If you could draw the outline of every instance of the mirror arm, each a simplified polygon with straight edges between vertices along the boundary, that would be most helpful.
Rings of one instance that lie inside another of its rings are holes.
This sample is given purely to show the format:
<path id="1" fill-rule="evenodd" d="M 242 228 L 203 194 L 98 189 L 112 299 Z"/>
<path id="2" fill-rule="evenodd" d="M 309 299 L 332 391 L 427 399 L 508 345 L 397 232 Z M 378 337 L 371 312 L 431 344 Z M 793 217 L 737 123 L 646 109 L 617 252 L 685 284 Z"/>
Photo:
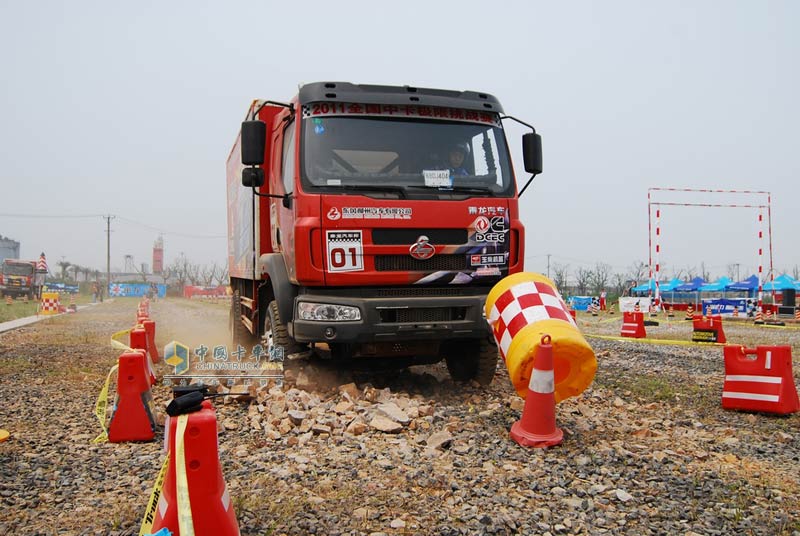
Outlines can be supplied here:
<path id="1" fill-rule="evenodd" d="M 518 195 L 518 198 L 520 198 L 536 176 L 536 174 L 533 174 L 529 179 Z"/>
<path id="2" fill-rule="evenodd" d="M 505 119 L 510 119 L 520 124 L 529 128 L 530 128 L 533 133 L 536 133 L 535 128 L 531 125 L 513 116 L 507 115 L 505 115 L 500 117 L 501 121 Z"/>
<path id="3" fill-rule="evenodd" d="M 292 194 L 293 193 L 288 193 L 283 195 L 273 194 L 268 194 L 260 193 L 255 190 L 255 187 L 251 187 L 254 195 L 261 197 L 265 197 L 278 199 L 282 199 L 291 198 Z"/>
<path id="4" fill-rule="evenodd" d="M 501 121 L 505 119 L 510 119 L 520 124 L 529 128 L 534 134 L 536 133 L 535 128 L 531 125 L 515 117 L 509 115 L 505 115 L 500 117 Z M 538 174 L 532 174 L 530 178 L 522 189 L 518 194 L 518 198 L 520 198 L 536 176 Z"/>
<path id="5" fill-rule="evenodd" d="M 258 116 L 258 114 L 263 107 L 267 105 L 274 105 L 284 107 L 289 109 L 291 115 L 294 115 L 295 109 L 293 103 L 286 103 L 275 101 L 268 100 L 261 103 L 261 106 L 253 111 L 252 119 Z"/>

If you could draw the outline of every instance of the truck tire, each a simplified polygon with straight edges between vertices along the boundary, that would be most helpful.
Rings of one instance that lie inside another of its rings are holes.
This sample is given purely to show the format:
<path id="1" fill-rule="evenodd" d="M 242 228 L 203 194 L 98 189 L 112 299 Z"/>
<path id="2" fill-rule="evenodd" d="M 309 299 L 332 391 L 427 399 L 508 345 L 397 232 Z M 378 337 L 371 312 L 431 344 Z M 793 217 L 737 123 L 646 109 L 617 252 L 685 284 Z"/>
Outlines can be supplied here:
<path id="1" fill-rule="evenodd" d="M 263 345 L 268 359 L 273 348 L 283 348 L 284 358 L 302 351 L 306 348 L 292 339 L 289 335 L 286 325 L 280 321 L 277 301 L 271 300 L 268 305 L 264 323 L 264 328 L 262 338 Z"/>
<path id="2" fill-rule="evenodd" d="M 445 359 L 448 370 L 452 379 L 456 381 L 465 381 L 476 380 L 480 385 L 487 386 L 492 382 L 496 371 L 499 356 L 497 346 L 487 338 L 458 341 L 445 348 Z"/>
<path id="3" fill-rule="evenodd" d="M 239 292 L 235 291 L 231 299 L 230 328 L 233 345 L 240 345 L 249 351 L 258 342 L 256 337 L 251 333 L 247 329 L 241 320 L 242 309 Z"/>

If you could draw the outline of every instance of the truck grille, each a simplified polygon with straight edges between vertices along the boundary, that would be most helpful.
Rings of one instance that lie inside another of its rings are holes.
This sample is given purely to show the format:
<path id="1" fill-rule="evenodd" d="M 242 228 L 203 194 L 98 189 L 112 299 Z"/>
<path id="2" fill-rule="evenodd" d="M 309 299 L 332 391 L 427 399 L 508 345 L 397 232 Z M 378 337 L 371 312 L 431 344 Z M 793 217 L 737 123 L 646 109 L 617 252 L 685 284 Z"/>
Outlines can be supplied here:
<path id="1" fill-rule="evenodd" d="M 466 255 L 462 254 L 440 254 L 425 260 L 414 259 L 408 255 L 377 255 L 375 258 L 375 267 L 376 271 L 422 271 L 429 272 L 445 270 L 459 271 L 468 269 Z"/>
<path id="2" fill-rule="evenodd" d="M 396 309 L 385 309 L 379 310 L 380 318 L 381 323 L 421 323 L 444 322 L 458 320 L 464 320 L 466 317 L 467 307 L 428 307 L 424 308 Z"/>
<path id="3" fill-rule="evenodd" d="M 404 288 L 400 287 L 396 288 L 375 289 L 375 296 L 380 297 L 423 297 L 430 296 L 434 297 L 449 296 L 473 296 L 486 293 L 486 289 L 477 289 L 467 286 L 433 287 L 423 286 L 415 286 Z"/>
<path id="4" fill-rule="evenodd" d="M 407 229 L 381 228 L 372 230 L 372 239 L 374 244 L 379 245 L 410 245 L 415 243 L 421 235 L 427 236 L 430 243 L 437 245 L 462 245 L 467 243 L 468 239 L 468 234 L 466 229 Z"/>

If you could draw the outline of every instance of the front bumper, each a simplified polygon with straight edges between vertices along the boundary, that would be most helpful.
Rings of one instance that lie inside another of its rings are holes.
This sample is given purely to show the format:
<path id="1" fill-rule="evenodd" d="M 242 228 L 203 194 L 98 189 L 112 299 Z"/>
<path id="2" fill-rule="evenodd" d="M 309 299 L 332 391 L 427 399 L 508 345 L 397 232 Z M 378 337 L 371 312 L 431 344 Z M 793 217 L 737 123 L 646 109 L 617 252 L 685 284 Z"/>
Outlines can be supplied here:
<path id="1" fill-rule="evenodd" d="M 294 319 L 288 323 L 289 334 L 298 342 L 359 343 L 391 341 L 409 341 L 480 338 L 487 335 L 489 328 L 483 314 L 485 295 L 481 294 L 468 296 L 433 296 L 396 298 L 335 295 L 303 292 L 295 298 L 293 309 Z M 332 322 L 300 320 L 296 319 L 297 303 L 300 301 L 337 304 L 358 307 L 361 312 L 361 319 L 357 321 Z"/>

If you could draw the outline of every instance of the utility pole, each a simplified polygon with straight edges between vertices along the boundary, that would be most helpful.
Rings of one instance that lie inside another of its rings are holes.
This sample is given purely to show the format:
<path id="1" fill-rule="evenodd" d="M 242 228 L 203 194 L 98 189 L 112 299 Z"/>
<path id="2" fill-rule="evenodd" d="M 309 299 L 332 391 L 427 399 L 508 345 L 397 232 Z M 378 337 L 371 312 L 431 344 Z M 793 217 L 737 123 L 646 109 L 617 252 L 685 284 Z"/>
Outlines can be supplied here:
<path id="1" fill-rule="evenodd" d="M 550 278 L 550 260 L 551 254 L 547 254 L 547 277 Z"/>
<path id="2" fill-rule="evenodd" d="M 111 235 L 110 224 L 111 220 L 116 216 L 108 215 L 103 217 L 107 220 L 107 274 L 107 289 L 110 297 L 110 286 L 111 282 L 110 275 L 110 233 Z"/>
<path id="3" fill-rule="evenodd" d="M 737 282 L 740 281 L 740 273 L 739 271 L 740 263 L 735 263 L 736 269 L 736 280 Z"/>

